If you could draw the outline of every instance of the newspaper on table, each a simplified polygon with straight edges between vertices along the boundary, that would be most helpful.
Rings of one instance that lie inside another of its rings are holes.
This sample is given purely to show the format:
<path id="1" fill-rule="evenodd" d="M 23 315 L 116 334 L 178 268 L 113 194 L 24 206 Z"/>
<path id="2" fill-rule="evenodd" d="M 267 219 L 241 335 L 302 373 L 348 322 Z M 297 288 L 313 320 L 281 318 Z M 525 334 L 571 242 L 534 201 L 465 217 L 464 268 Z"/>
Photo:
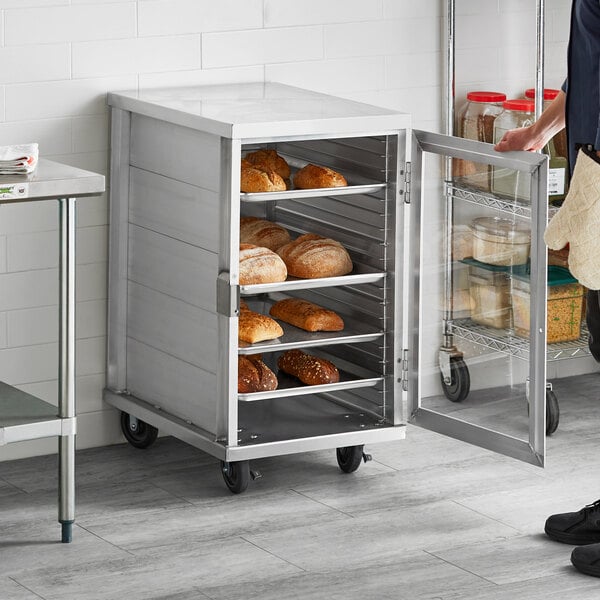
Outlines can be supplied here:
<path id="1" fill-rule="evenodd" d="M 21 174 L 28 174 L 33 172 L 37 166 L 39 153 L 37 142 L 17 145 L 0 146 L 0 175 Z"/>

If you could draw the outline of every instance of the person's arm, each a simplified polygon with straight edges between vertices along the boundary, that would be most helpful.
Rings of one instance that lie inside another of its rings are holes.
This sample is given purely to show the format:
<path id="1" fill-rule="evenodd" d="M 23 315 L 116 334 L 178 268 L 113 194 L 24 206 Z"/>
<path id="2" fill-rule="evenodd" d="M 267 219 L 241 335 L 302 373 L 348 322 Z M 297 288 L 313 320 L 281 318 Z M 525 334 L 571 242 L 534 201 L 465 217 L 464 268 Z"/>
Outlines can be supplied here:
<path id="1" fill-rule="evenodd" d="M 542 149 L 556 133 L 565 127 L 565 104 L 566 94 L 561 90 L 557 96 L 548 106 L 536 122 L 530 126 L 518 129 L 514 129 L 505 133 L 503 137 L 495 146 L 496 151 L 527 150 L 534 151 Z"/>

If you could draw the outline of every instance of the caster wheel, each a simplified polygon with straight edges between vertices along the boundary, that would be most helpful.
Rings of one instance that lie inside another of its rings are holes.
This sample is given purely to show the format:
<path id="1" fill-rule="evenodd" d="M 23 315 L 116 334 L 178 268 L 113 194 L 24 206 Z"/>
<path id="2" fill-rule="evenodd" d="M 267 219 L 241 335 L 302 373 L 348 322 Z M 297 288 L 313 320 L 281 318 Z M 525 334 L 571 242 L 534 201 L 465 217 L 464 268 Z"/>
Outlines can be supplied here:
<path id="1" fill-rule="evenodd" d="M 221 461 L 222 474 L 226 485 L 231 492 L 235 494 L 243 493 L 247 489 L 250 478 L 250 474 L 249 461 L 245 460 L 246 461 L 227 462 Z"/>
<path id="2" fill-rule="evenodd" d="M 124 435 L 128 442 L 133 446 L 140 449 L 144 449 L 152 445 L 155 441 L 158 435 L 158 429 L 134 417 L 127 413 L 121 412 L 121 428 Z"/>
<path id="3" fill-rule="evenodd" d="M 357 470 L 363 458 L 363 445 L 353 446 L 338 448 L 336 450 L 336 456 L 338 464 L 341 470 L 346 473 L 351 473 Z"/>
<path id="4" fill-rule="evenodd" d="M 546 435 L 550 435 L 554 433 L 558 427 L 560 414 L 558 399 L 552 390 L 546 390 Z"/>
<path id="5" fill-rule="evenodd" d="M 464 360 L 455 358 L 450 360 L 451 382 L 449 385 L 444 381 L 443 374 L 441 374 L 441 381 L 443 390 L 446 397 L 453 402 L 462 402 L 468 396 L 470 389 L 470 377 L 468 368 Z"/>

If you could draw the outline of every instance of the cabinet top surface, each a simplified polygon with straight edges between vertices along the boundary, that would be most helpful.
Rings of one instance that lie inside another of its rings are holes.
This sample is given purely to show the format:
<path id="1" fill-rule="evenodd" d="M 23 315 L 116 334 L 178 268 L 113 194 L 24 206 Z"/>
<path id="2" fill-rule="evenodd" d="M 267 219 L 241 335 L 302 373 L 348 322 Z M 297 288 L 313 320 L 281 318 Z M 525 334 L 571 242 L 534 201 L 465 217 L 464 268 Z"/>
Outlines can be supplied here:
<path id="1" fill-rule="evenodd" d="M 169 88 L 109 93 L 108 98 L 109 105 L 129 111 L 228 137 L 249 137 L 311 133 L 342 133 L 363 129 L 367 132 L 374 129 L 387 130 L 406 128 L 409 124 L 409 118 L 407 114 L 367 104 L 277 83 L 246 83 L 222 85 Z"/>
<path id="2" fill-rule="evenodd" d="M 103 175 L 45 159 L 40 159 L 34 172 L 27 175 L 0 175 L 0 203 L 5 203 L 46 199 L 87 196 L 101 194 L 105 189 L 105 179 Z"/>

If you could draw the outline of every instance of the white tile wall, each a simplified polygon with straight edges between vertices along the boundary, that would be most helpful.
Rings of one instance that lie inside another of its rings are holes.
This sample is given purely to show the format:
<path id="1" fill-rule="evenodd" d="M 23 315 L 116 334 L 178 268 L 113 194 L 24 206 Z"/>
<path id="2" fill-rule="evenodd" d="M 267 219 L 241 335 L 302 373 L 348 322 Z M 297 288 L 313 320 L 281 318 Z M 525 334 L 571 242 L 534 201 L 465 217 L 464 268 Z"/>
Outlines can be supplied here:
<path id="1" fill-rule="evenodd" d="M 0 0 L 0 144 L 39 141 L 43 156 L 107 174 L 109 138 L 105 93 L 110 90 L 221 83 L 240 81 L 275 80 L 410 112 L 416 127 L 439 130 L 441 122 L 443 32 L 445 0 L 82 0 Z M 55 402 L 57 271 L 56 266 L 57 216 L 54 202 L 0 207 L 0 377 Z M 78 445 L 111 444 L 121 439 L 115 412 L 106 409 L 101 398 L 105 355 L 108 195 L 78 202 L 77 327 L 79 427 Z M 486 87 L 517 94 L 533 83 L 534 0 L 457 0 L 457 101 L 470 89 Z M 564 77 L 570 0 L 546 0 L 547 20 L 546 84 L 557 87 Z M 3 446 L 0 460 L 56 450 L 55 440 Z"/>
<path id="2" fill-rule="evenodd" d="M 107 39 L 129 38 L 135 36 L 136 26 L 136 2 L 128 2 L 120 4 L 92 4 L 84 6 L 65 6 L 28 8 L 6 11 L 4 22 L 5 28 L 4 45 L 39 44 Z"/>

